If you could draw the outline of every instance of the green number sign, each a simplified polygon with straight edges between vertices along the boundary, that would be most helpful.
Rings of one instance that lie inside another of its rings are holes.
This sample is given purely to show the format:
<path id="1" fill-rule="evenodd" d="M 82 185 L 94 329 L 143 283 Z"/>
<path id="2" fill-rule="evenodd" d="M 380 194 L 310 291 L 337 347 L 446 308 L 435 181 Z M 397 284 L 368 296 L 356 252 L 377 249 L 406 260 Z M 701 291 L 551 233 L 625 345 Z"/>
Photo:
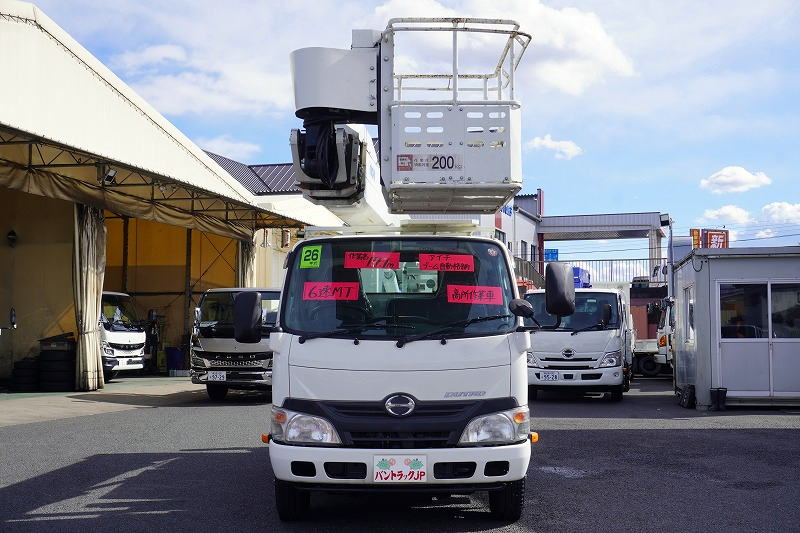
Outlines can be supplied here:
<path id="1" fill-rule="evenodd" d="M 317 245 L 313 246 L 305 246 L 301 251 L 300 264 L 300 268 L 319 268 L 320 264 L 322 245 Z"/>

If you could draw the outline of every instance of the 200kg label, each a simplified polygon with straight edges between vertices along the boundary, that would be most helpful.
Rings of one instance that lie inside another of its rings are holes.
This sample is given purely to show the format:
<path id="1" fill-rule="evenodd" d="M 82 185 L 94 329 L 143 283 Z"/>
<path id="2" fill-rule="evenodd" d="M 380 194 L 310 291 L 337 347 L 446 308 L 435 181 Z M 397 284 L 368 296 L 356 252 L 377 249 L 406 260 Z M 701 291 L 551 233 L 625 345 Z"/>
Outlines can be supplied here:
<path id="1" fill-rule="evenodd" d="M 463 162 L 460 155 L 416 154 L 401 154 L 397 156 L 397 171 L 423 171 L 446 170 L 461 170 L 463 167 Z"/>

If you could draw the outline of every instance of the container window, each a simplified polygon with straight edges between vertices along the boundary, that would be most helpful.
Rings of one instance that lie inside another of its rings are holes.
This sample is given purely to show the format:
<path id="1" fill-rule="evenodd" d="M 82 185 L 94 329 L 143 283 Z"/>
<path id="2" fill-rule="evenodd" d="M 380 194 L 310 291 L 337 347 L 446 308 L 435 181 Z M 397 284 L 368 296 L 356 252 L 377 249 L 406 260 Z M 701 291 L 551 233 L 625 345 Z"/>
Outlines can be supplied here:
<path id="1" fill-rule="evenodd" d="M 763 283 L 750 284 L 736 283 L 734 284 L 720 284 L 720 317 L 721 339 L 743 339 L 764 338 L 768 337 L 767 306 L 767 285 Z"/>
<path id="2" fill-rule="evenodd" d="M 800 284 L 796 283 L 776 284 L 771 285 L 771 308 L 772 336 L 775 338 L 800 338 Z"/>
<path id="3" fill-rule="evenodd" d="M 686 333 L 685 340 L 687 342 L 693 342 L 694 338 L 694 312 L 693 287 L 688 287 L 684 289 L 685 314 L 684 315 L 684 329 Z"/>

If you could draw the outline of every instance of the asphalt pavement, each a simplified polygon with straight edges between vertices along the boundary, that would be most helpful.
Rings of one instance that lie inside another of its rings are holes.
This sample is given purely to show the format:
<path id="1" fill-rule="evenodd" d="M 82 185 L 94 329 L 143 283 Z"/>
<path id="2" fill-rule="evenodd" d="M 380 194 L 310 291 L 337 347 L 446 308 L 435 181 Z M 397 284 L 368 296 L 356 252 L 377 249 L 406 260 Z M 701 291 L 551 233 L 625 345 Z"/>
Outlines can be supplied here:
<path id="1" fill-rule="evenodd" d="M 527 484 L 527 504 L 523 518 L 516 524 L 500 525 L 489 520 L 484 495 L 458 496 L 443 502 L 382 496 L 314 495 L 307 521 L 283 525 L 275 514 L 267 447 L 259 442 L 269 413 L 269 396 L 252 393 L 234 393 L 222 404 L 209 402 L 202 387 L 194 389 L 177 379 L 140 392 L 135 378 L 126 378 L 99 393 L 83 394 L 73 408 L 94 402 L 111 405 L 107 410 L 85 408 L 93 415 L 67 414 L 51 420 L 0 426 L 0 531 L 312 531 L 316 531 L 577 531 L 797 531 L 800 524 L 800 409 L 783 408 L 739 409 L 713 413 L 683 410 L 673 402 L 667 380 L 638 380 L 620 404 L 600 398 L 547 394 L 532 404 L 533 423 L 542 438 L 534 446 Z M 14 404 L 0 398 L 0 410 Z"/>

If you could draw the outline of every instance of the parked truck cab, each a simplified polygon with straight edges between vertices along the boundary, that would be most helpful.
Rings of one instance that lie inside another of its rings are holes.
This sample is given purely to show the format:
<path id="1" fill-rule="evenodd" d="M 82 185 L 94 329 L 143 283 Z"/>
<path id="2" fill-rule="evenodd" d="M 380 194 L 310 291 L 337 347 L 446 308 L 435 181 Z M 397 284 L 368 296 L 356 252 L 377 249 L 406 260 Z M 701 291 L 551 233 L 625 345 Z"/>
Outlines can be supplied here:
<path id="1" fill-rule="evenodd" d="M 195 325 L 192 339 L 190 376 L 193 383 L 205 385 L 210 399 L 217 401 L 223 401 L 230 389 L 270 390 L 272 380 L 272 355 L 267 343 L 268 330 L 275 323 L 280 295 L 280 290 L 276 288 L 247 289 L 239 288 L 217 288 L 208 290 L 202 297 L 199 306 L 195 311 Z M 257 291 L 260 296 L 260 310 L 265 336 L 264 341 L 254 344 L 237 343 L 234 337 L 233 309 L 235 295 L 244 290 Z"/>
<path id="2" fill-rule="evenodd" d="M 141 370 L 144 366 L 144 351 L 146 339 L 145 328 L 139 320 L 131 298 L 128 294 L 113 292 L 103 292 L 101 298 L 101 310 L 99 327 L 101 344 L 101 355 L 105 381 L 110 381 L 121 371 Z"/>
<path id="3" fill-rule="evenodd" d="M 532 333 L 532 348 L 528 353 L 529 396 L 533 399 L 540 390 L 566 389 L 609 393 L 612 400 L 621 401 L 630 384 L 633 339 L 629 312 L 622 292 L 614 289 L 575 289 L 575 314 L 560 319 L 547 313 L 545 306 L 546 300 L 545 290 L 530 291 L 524 296 L 534 308 L 534 319 L 543 328 Z"/>
<path id="4" fill-rule="evenodd" d="M 283 521 L 303 518 L 313 491 L 371 491 L 461 493 L 488 491 L 491 515 L 504 520 L 518 519 L 524 502 L 524 484 L 531 451 L 525 354 L 530 346 L 530 336 L 516 315 L 531 307 L 517 296 L 508 250 L 498 241 L 476 237 L 410 236 L 341 236 L 307 239 L 289 254 L 278 322 L 267 342 L 273 353 L 273 402 L 268 439 L 278 514 Z M 259 343 L 259 325 L 252 292 L 237 296 L 237 340 Z M 571 285 L 571 272 L 564 271 L 563 280 Z"/>

